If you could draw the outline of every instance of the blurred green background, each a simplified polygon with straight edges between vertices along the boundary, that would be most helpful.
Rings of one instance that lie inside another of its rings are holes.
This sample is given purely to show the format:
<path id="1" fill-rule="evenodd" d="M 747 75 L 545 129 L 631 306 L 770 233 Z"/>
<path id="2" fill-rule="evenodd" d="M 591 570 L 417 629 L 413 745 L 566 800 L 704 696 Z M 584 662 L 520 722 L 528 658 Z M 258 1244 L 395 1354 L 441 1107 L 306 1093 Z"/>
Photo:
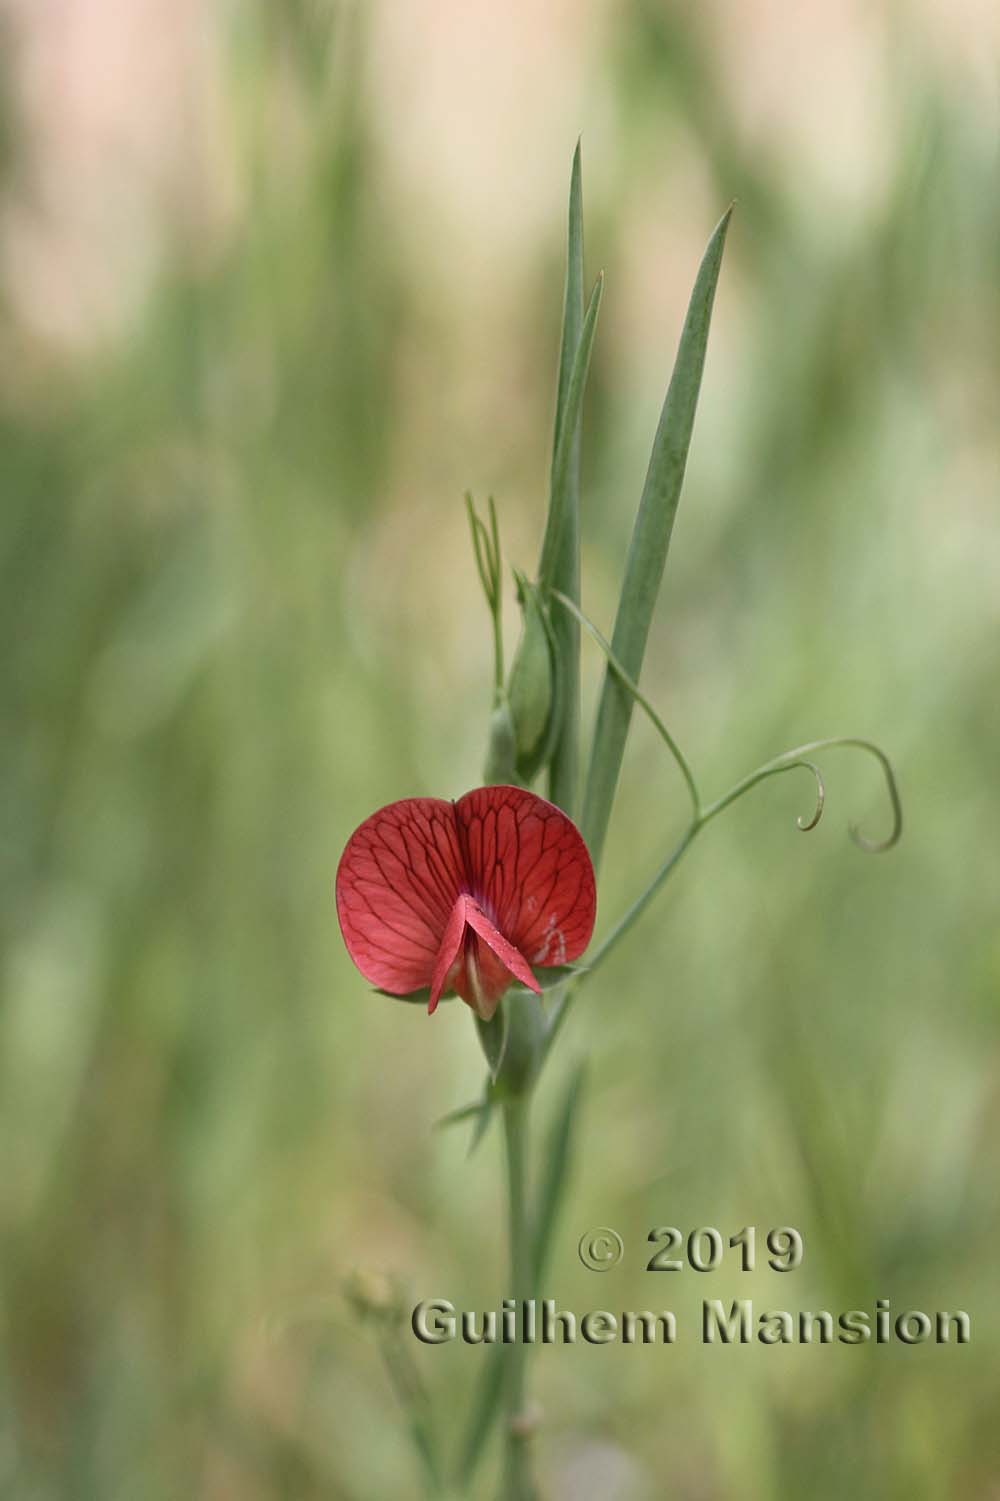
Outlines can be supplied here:
<path id="1" fill-rule="evenodd" d="M 707 831 L 639 930 L 583 995 L 537 1103 L 541 1126 L 569 1061 L 593 1058 L 577 1167 L 544 1292 L 570 1309 L 675 1307 L 683 1337 L 673 1350 L 580 1347 L 539 1352 L 533 1382 L 546 1414 L 537 1455 L 547 1497 L 610 1501 L 996 1497 L 1000 905 L 998 838 L 1000 255 L 998 13 L 974 0 L 787 8 L 764 0 L 488 4 L 174 3 L 37 6 L 7 0 L 0 91 L 0 475 L 2 1007 L 0 1014 L 0 1495 L 19 1501 L 418 1497 L 420 1476 L 376 1346 L 343 1299 L 343 1278 L 360 1266 L 467 1309 L 493 1308 L 506 1290 L 496 1133 L 467 1161 L 464 1132 L 434 1133 L 434 1119 L 475 1097 L 482 1071 L 469 1014 L 457 1003 L 435 1016 L 370 995 L 341 948 L 332 879 L 346 836 L 375 806 L 407 794 L 455 795 L 478 782 L 491 680 L 488 624 L 469 555 L 461 492 L 496 493 L 507 556 L 531 569 L 542 529 L 561 308 L 565 203 L 573 141 L 583 132 L 588 277 L 608 273 L 584 427 L 584 608 L 607 629 L 653 431 L 703 242 L 736 196 L 689 471 L 643 681 L 714 795 L 769 755 L 814 736 L 853 732 L 880 740 L 897 762 L 908 820 L 901 847 L 867 859 L 844 838 L 849 818 L 878 835 L 889 819 L 875 767 L 847 751 L 827 755 L 828 816 L 807 839 L 793 821 L 811 802 L 806 778 L 768 783 Z M 974 1324 L 969 1348 L 702 1349 L 694 1335 L 700 1298 L 742 1296 L 762 1307 L 967 1309 Z M 599 932 L 637 891 L 682 825 L 684 789 L 647 724 L 636 718 L 600 885 Z M 647 1276 L 650 1226 L 799 1226 L 807 1256 L 796 1274 Z M 456 1345 L 417 1352 L 447 1441 L 456 1442 L 484 1351 Z M 575 1244 L 589 1224 L 616 1225 L 627 1245 L 624 1267 L 601 1279 L 579 1266 Z M 586 704 L 592 705 L 601 665 L 585 644 Z"/>

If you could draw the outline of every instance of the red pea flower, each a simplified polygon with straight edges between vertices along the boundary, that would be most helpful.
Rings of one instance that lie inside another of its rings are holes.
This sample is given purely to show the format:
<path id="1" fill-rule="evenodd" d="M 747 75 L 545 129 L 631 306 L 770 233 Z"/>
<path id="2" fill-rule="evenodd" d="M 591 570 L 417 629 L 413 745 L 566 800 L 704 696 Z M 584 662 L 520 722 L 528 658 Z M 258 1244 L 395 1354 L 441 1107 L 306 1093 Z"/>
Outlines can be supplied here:
<path id="1" fill-rule="evenodd" d="M 590 940 L 597 906 L 593 868 L 584 840 L 572 821 L 555 805 L 520 787 L 499 785 L 475 789 L 454 802 L 431 798 L 408 798 L 387 805 L 366 819 L 350 837 L 336 873 L 336 898 L 339 921 L 348 953 L 364 977 L 378 988 L 398 997 L 428 989 L 431 1014 L 443 993 L 458 993 L 485 1021 L 492 1017 L 504 992 L 514 981 L 540 993 L 532 966 L 559 966 L 580 957 Z"/>

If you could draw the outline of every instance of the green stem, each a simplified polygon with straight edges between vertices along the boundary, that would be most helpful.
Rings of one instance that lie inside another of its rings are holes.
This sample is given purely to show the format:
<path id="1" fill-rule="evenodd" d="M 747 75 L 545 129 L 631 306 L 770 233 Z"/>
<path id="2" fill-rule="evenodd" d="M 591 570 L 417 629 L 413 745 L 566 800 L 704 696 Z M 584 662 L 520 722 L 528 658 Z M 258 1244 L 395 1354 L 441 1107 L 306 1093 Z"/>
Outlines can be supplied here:
<path id="1" fill-rule="evenodd" d="M 503 1110 L 507 1171 L 509 1235 L 512 1297 L 520 1304 L 532 1296 L 531 1240 L 528 1222 L 526 1172 L 528 1124 L 528 1095 L 523 1095 L 505 1102 Z M 529 1437 L 526 1429 L 526 1346 L 519 1339 L 506 1350 L 505 1417 L 502 1501 L 536 1501 L 530 1473 Z"/>

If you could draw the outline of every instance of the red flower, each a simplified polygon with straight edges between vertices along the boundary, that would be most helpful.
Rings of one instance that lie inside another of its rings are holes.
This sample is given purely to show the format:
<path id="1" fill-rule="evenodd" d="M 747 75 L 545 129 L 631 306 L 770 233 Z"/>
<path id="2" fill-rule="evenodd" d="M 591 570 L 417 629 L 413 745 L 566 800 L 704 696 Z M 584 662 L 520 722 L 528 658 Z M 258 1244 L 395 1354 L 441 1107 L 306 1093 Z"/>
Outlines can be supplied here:
<path id="1" fill-rule="evenodd" d="M 594 925 L 596 898 L 593 868 L 584 841 L 572 821 L 554 805 L 524 789 L 512 786 L 491 786 L 473 790 L 455 802 L 431 798 L 409 798 L 389 804 L 366 819 L 349 839 L 336 874 L 336 902 L 341 929 L 350 956 L 367 981 L 396 996 L 428 989 L 430 1014 L 443 993 L 456 992 L 485 1019 L 491 1018 L 504 991 L 515 981 L 539 993 L 540 987 L 531 966 L 558 966 L 576 959 L 586 948 Z"/>

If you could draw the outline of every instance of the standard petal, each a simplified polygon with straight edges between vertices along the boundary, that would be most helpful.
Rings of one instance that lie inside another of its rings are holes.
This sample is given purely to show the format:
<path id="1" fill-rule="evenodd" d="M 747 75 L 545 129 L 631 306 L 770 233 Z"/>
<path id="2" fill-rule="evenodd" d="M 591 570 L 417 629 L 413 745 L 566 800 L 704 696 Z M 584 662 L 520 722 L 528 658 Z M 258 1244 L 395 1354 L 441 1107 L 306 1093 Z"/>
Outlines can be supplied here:
<path id="1" fill-rule="evenodd" d="M 458 895 L 467 882 L 452 803 L 440 799 L 412 798 L 392 803 L 374 813 L 351 835 L 340 862 L 336 879 L 337 912 L 346 947 L 358 969 L 372 985 L 400 996 L 431 984 L 436 959 Z"/>
<path id="2" fill-rule="evenodd" d="M 495 786 L 476 789 L 455 803 L 455 813 L 474 895 L 501 933 L 531 965 L 557 966 L 580 957 L 590 941 L 596 913 L 596 890 L 592 862 L 582 837 L 573 822 L 556 806 L 525 789 L 512 786 Z"/>

